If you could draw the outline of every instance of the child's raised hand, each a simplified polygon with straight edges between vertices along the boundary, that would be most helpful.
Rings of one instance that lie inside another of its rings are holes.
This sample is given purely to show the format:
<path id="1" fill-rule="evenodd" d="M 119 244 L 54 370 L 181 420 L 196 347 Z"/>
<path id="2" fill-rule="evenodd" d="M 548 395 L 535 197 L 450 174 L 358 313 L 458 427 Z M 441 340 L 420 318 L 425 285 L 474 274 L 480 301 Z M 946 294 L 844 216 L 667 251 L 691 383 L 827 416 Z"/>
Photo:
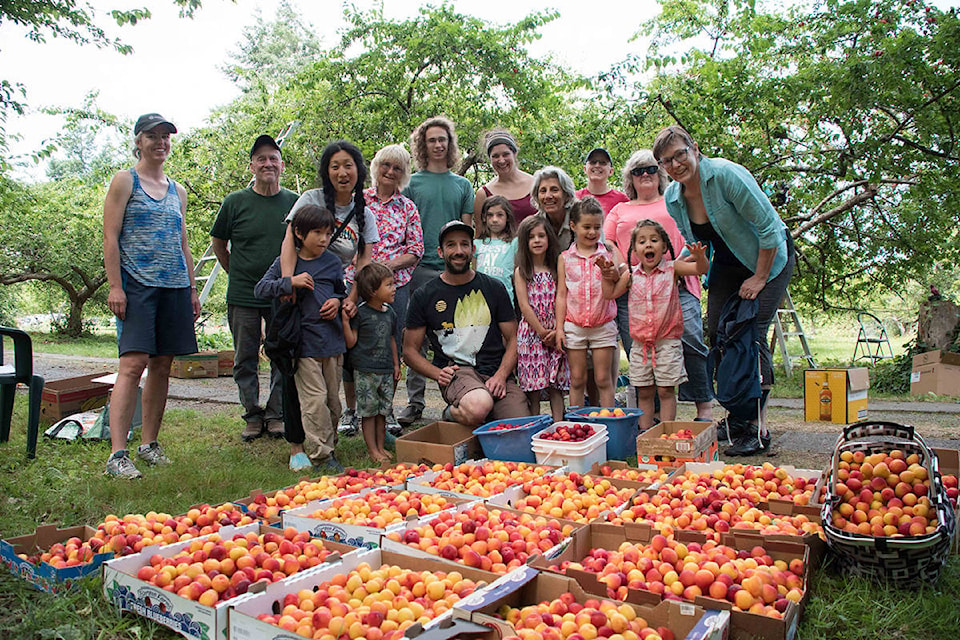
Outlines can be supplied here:
<path id="1" fill-rule="evenodd" d="M 691 261 L 697 261 L 702 258 L 706 257 L 706 247 L 703 243 L 699 242 L 685 244 L 686 248 L 690 253 Z"/>
<path id="2" fill-rule="evenodd" d="M 305 272 L 301 272 L 291 277 L 291 285 L 294 289 L 299 288 L 305 288 L 310 290 L 314 290 L 314 281 L 311 275 Z"/>

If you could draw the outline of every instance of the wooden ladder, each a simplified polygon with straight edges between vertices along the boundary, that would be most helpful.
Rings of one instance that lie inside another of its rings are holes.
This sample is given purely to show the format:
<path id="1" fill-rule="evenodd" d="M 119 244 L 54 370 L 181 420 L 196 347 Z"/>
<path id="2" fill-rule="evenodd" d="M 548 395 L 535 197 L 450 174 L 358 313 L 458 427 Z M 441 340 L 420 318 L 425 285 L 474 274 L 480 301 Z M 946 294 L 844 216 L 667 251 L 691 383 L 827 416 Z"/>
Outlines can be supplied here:
<path id="1" fill-rule="evenodd" d="M 771 340 L 770 349 L 772 358 L 778 343 L 783 357 L 783 365 L 787 376 L 791 375 L 794 366 L 805 359 L 811 368 L 816 368 L 816 364 L 811 351 L 798 314 L 792 301 L 790 294 L 787 291 L 774 318 L 774 336 Z M 791 354 L 788 347 L 788 341 L 789 337 L 798 337 L 803 350 L 803 354 Z"/>
<path id="2" fill-rule="evenodd" d="M 221 272 L 222 268 L 214 252 L 212 243 L 210 243 L 203 255 L 194 265 L 194 274 L 199 292 L 199 301 L 202 308 L 208 298 L 218 276 Z M 297 120 L 289 122 L 276 138 L 277 145 L 282 148 L 285 142 L 299 127 L 301 122 Z M 252 178 L 248 187 L 254 183 Z"/>

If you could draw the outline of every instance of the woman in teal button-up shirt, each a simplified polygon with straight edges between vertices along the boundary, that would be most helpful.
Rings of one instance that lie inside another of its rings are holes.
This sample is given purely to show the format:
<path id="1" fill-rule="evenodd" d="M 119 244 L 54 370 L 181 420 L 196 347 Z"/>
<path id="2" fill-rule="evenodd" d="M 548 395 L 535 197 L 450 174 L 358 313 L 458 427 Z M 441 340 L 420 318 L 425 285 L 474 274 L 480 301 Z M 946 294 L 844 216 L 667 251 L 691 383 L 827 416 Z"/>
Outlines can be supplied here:
<path id="1" fill-rule="evenodd" d="M 667 209 L 688 242 L 709 242 L 713 252 L 708 284 L 707 327 L 711 344 L 715 341 L 721 307 L 732 294 L 758 301 L 757 326 L 760 338 L 761 376 L 764 391 L 761 417 L 765 414 L 766 400 L 774 381 L 771 357 L 766 336 L 772 321 L 789 285 L 795 262 L 793 244 L 784 224 L 764 193 L 747 169 L 730 161 L 703 156 L 689 133 L 679 126 L 671 126 L 660 132 L 654 141 L 654 156 L 675 182 L 668 186 L 665 195 Z M 770 436 L 764 427 L 759 439 L 756 430 L 740 423 L 729 425 L 729 437 L 737 439 L 724 455 L 749 455 L 770 447 Z"/>

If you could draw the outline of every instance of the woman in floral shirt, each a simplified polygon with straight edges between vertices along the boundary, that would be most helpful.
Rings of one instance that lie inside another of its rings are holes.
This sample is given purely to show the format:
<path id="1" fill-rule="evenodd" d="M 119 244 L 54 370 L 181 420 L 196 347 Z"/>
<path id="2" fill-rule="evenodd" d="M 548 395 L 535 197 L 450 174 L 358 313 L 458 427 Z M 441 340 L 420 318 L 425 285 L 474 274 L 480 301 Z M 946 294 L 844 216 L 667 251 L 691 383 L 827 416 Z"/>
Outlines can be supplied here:
<path id="1" fill-rule="evenodd" d="M 393 270 L 396 289 L 395 301 L 392 305 L 397 317 L 397 344 L 402 345 L 402 328 L 405 324 L 409 295 L 409 284 L 414 269 L 424 252 L 422 225 L 416 205 L 408 198 L 401 194 L 401 190 L 410 182 L 410 155 L 402 145 L 388 145 L 377 152 L 371 163 L 371 172 L 374 186 L 364 190 L 366 205 L 373 212 L 381 240 L 373 247 L 371 260 L 385 264 Z M 401 428 L 390 415 L 387 421 L 387 430 L 396 433 Z"/>

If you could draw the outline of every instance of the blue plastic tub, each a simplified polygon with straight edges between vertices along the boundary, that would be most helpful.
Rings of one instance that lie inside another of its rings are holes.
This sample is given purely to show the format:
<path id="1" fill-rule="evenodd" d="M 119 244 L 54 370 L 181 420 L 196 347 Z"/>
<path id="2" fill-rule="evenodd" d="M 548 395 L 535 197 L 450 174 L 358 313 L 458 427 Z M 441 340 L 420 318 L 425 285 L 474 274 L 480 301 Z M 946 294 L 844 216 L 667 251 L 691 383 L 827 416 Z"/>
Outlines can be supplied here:
<path id="1" fill-rule="evenodd" d="M 536 463 L 536 456 L 532 449 L 532 436 L 552 424 L 552 419 L 551 415 L 540 415 L 492 421 L 474 430 L 473 434 L 478 437 L 484 454 L 487 458 L 508 461 Z M 521 426 L 512 429 L 491 431 L 493 427 L 503 423 Z"/>
<path id="2" fill-rule="evenodd" d="M 619 407 L 626 415 L 622 417 L 608 417 L 588 416 L 589 413 L 603 409 L 602 407 L 574 407 L 569 409 L 565 416 L 566 420 L 604 424 L 607 428 L 608 438 L 606 448 L 608 459 L 625 460 L 629 457 L 636 456 L 636 440 L 639 434 L 638 420 L 643 411 L 637 408 Z M 608 408 L 611 412 L 614 408 Z"/>

